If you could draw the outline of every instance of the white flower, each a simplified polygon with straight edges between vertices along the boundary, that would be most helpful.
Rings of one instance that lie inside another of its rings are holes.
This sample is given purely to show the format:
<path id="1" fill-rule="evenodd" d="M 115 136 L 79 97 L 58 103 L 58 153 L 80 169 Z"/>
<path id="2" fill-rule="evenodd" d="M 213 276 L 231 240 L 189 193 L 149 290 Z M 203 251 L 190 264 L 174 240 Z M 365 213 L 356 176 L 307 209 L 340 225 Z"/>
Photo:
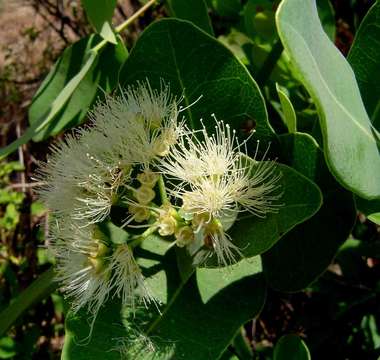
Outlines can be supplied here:
<path id="1" fill-rule="evenodd" d="M 177 146 L 173 146 L 167 158 L 163 159 L 159 164 L 159 168 L 165 176 L 179 179 L 184 182 L 195 184 L 206 176 L 221 176 L 229 172 L 235 168 L 238 160 L 240 145 L 236 142 L 235 131 L 230 129 L 229 125 L 221 122 L 216 122 L 215 133 L 211 136 L 209 136 L 204 126 L 200 131 L 195 131 L 191 133 L 183 134 L 178 141 Z"/>
<path id="2" fill-rule="evenodd" d="M 52 147 L 52 154 L 49 158 L 47 163 L 40 167 L 39 178 L 48 184 L 39 189 L 40 197 L 53 212 L 65 216 L 69 215 L 74 219 L 83 221 L 83 226 L 103 221 L 109 215 L 112 204 L 117 200 L 116 195 L 120 185 L 130 180 L 130 167 L 120 168 L 119 163 L 112 163 L 108 155 L 108 143 L 100 134 L 88 131 L 82 131 L 80 139 L 74 136 L 67 136 L 65 140 Z"/>
<path id="3" fill-rule="evenodd" d="M 195 233 L 201 234 L 205 246 L 214 250 L 220 264 L 226 265 L 235 259 L 234 254 L 239 253 L 238 249 L 226 232 L 236 219 L 239 212 L 247 211 L 258 217 L 265 217 L 268 212 L 277 212 L 281 205 L 276 201 L 283 195 L 278 191 L 281 174 L 276 168 L 276 163 L 272 161 L 264 161 L 267 151 L 260 162 L 256 160 L 260 143 L 257 143 L 254 159 L 250 159 L 246 154 L 246 143 L 238 143 L 234 132 L 222 122 L 216 122 L 215 133 L 210 137 L 204 127 L 200 131 L 182 136 L 177 146 L 173 148 L 168 156 L 160 161 L 159 167 L 162 174 L 177 181 L 172 183 L 171 194 L 182 201 L 182 211 L 193 217 L 193 224 Z"/>
<path id="4" fill-rule="evenodd" d="M 183 109 L 178 105 L 182 99 L 177 100 L 170 92 L 169 86 L 162 84 L 160 90 L 153 90 L 147 81 L 121 91 L 121 95 L 113 97 L 107 96 L 105 102 L 98 104 L 92 112 L 91 117 L 93 129 L 105 135 L 112 146 L 112 152 L 122 159 L 126 157 L 132 160 L 133 164 L 143 164 L 147 166 L 155 159 L 165 155 L 169 152 L 170 148 L 184 131 L 184 120 L 179 121 L 178 116 Z"/>
<path id="5" fill-rule="evenodd" d="M 140 300 L 147 304 L 154 300 L 146 284 L 143 276 L 130 248 L 127 244 L 115 245 L 105 242 L 95 226 L 80 227 L 68 219 L 61 219 L 54 227 L 50 247 L 57 260 L 57 279 L 62 285 L 62 289 L 66 296 L 71 299 L 72 310 L 75 312 L 84 307 L 95 317 L 101 307 L 110 296 L 120 297 L 123 305 L 128 306 L 134 309 L 136 302 Z"/>

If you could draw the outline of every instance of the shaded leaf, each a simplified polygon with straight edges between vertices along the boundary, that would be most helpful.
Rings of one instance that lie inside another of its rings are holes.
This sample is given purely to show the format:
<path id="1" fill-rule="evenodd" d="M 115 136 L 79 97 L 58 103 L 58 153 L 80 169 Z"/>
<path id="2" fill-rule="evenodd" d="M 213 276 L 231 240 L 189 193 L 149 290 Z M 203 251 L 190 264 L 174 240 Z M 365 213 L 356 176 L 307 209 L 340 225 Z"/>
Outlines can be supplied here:
<path id="1" fill-rule="evenodd" d="M 292 334 L 282 336 L 275 346 L 274 353 L 274 360 L 311 360 L 310 353 L 306 345 L 302 339 L 299 336 Z"/>
<path id="2" fill-rule="evenodd" d="M 305 288 L 327 268 L 340 246 L 348 237 L 356 218 L 356 212 L 353 200 L 352 194 L 342 188 L 330 174 L 325 164 L 323 155 L 314 139 L 306 134 L 297 133 L 281 136 L 280 140 L 282 147 L 282 159 L 290 165 L 318 184 L 322 191 L 323 197 L 323 204 L 319 211 L 309 220 L 297 226 L 283 237 L 279 242 L 263 255 L 264 272 L 270 286 L 281 291 L 297 291 Z"/>
<path id="3" fill-rule="evenodd" d="M 208 15 L 207 8 L 204 0 L 194 0 L 190 1 L 186 0 L 167 0 L 170 10 L 171 14 L 176 17 L 185 20 L 191 21 L 195 25 L 199 27 L 210 35 L 214 35 L 210 19 Z"/>
<path id="4" fill-rule="evenodd" d="M 267 214 L 266 218 L 261 218 L 251 215 L 244 216 L 236 222 L 229 232 L 232 239 L 238 245 L 245 256 L 250 257 L 263 253 L 273 246 L 277 241 L 295 226 L 306 220 L 315 214 L 321 206 L 322 196 L 318 187 L 304 176 L 286 165 L 278 164 L 276 171 L 280 171 L 283 175 L 279 181 L 280 190 L 283 194 L 278 202 L 283 205 L 279 209 L 278 213 Z"/>
<path id="5" fill-rule="evenodd" d="M 175 19 L 165 19 L 156 22 L 149 26 L 140 37 L 123 67 L 120 77 L 120 82 L 126 86 L 148 78 L 152 87 L 159 88 L 162 80 L 170 84 L 171 91 L 179 97 L 184 96 L 183 106 L 187 106 L 198 100 L 186 112 L 189 125 L 195 128 L 200 127 L 200 119 L 214 113 L 218 119 L 222 119 L 239 129 L 250 121 L 256 125 L 257 135 L 261 138 L 272 138 L 274 134 L 267 120 L 267 115 L 263 98 L 256 84 L 246 69 L 233 55 L 230 51 L 216 40 L 187 21 Z M 209 123 L 209 129 L 214 129 L 214 121 Z"/>
<path id="6" fill-rule="evenodd" d="M 380 3 L 378 0 L 371 8 L 368 13 L 362 21 L 354 40 L 348 56 L 348 60 L 354 71 L 359 86 L 363 101 L 369 115 L 374 123 L 375 119 L 379 120 L 375 125 L 380 130 L 380 74 L 379 70 L 380 66 Z"/>
<path id="7" fill-rule="evenodd" d="M 218 359 L 225 350 L 242 324 L 257 314 L 263 305 L 265 294 L 265 283 L 261 274 L 261 262 L 259 257 L 249 260 L 244 260 L 227 271 L 220 271 L 220 269 L 198 269 L 196 275 L 186 282 L 181 282 L 175 263 L 174 253 L 171 251 L 163 253 L 169 244 L 155 236 L 146 240 L 137 252 L 140 264 L 153 292 L 161 301 L 161 315 L 154 306 L 147 309 L 140 307 L 134 317 L 128 309 L 121 309 L 119 301 L 113 300 L 104 307 L 98 315 L 90 342 L 84 346 L 79 344 L 89 333 L 88 316 L 84 310 L 77 315 L 70 314 L 66 321 L 67 332 L 62 359 L 66 360 L 71 359 L 80 360 L 101 358 L 107 360 L 123 358 L 128 359 Z M 240 310 L 238 314 L 234 309 L 237 305 Z"/>

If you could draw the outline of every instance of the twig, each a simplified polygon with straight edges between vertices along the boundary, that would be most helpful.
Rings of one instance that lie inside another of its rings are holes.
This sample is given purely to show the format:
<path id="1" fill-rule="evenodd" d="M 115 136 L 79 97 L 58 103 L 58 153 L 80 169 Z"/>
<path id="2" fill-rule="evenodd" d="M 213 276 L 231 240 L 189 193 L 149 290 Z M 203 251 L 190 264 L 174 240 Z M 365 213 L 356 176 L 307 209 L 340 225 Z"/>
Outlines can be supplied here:
<path id="1" fill-rule="evenodd" d="M 17 183 L 8 185 L 5 189 L 7 190 L 12 189 L 22 188 L 23 190 L 24 193 L 26 189 L 27 188 L 31 188 L 45 185 L 48 183 L 44 182 L 36 182 L 30 183 L 20 182 L 22 183 Z"/>

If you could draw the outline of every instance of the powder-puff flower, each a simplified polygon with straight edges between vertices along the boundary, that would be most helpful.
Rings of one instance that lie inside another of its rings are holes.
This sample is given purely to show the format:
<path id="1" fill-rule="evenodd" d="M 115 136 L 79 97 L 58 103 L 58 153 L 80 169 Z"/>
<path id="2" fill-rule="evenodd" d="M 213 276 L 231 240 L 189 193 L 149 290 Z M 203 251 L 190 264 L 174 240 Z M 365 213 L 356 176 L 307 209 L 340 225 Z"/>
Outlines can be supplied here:
<path id="1" fill-rule="evenodd" d="M 116 195 L 120 185 L 130 180 L 130 169 L 125 166 L 122 170 L 117 164 L 111 162 L 107 155 L 107 142 L 99 134 L 87 131 L 79 138 L 73 135 L 67 136 L 65 140 L 52 147 L 52 153 L 47 163 L 41 166 L 39 176 L 47 184 L 39 189 L 39 196 L 51 210 L 56 214 L 65 216 L 69 215 L 74 219 L 82 221 L 83 226 L 103 221 L 109 215 L 112 204 L 117 200 Z"/>
<path id="2" fill-rule="evenodd" d="M 78 220 L 85 226 L 103 221 L 109 216 L 112 205 L 119 201 L 118 195 L 120 187 L 128 187 L 132 170 L 135 165 L 148 169 L 151 163 L 168 154 L 170 149 L 185 132 L 184 120 L 178 121 L 178 114 L 182 111 L 177 100 L 170 94 L 169 87 L 162 85 L 160 90 L 153 90 L 148 82 L 143 82 L 134 87 L 129 87 L 117 97 L 106 97 L 106 101 L 95 108 L 91 116 L 92 124 L 79 130 L 52 148 L 52 154 L 47 163 L 41 167 L 39 179 L 48 184 L 40 189 L 41 198 L 55 214 L 70 215 L 73 219 Z M 146 197 L 149 204 L 155 191 L 143 185 L 133 193 L 140 204 L 139 197 Z M 144 220 L 149 217 L 146 210 L 144 216 L 140 215 L 136 218 Z"/>
<path id="3" fill-rule="evenodd" d="M 184 121 L 178 119 L 179 115 L 184 109 L 179 106 L 181 99 L 177 100 L 170 92 L 169 86 L 162 84 L 160 90 L 153 90 L 148 82 L 140 82 L 135 87 L 131 86 L 121 92 L 120 96 L 106 97 L 106 101 L 97 105 L 91 114 L 93 129 L 105 135 L 112 146 L 112 153 L 122 159 L 126 157 L 132 159 L 134 164 L 143 164 L 147 166 L 155 159 L 165 156 L 169 151 L 171 146 L 176 144 L 177 140 L 185 130 Z"/>
<path id="4" fill-rule="evenodd" d="M 281 174 L 276 168 L 276 163 L 272 161 L 257 161 L 258 145 L 253 160 L 247 157 L 245 143 L 239 144 L 233 131 L 222 122 L 217 122 L 215 129 L 215 134 L 209 137 L 205 128 L 192 134 L 183 136 L 177 147 L 173 148 L 168 156 L 161 161 L 159 167 L 161 172 L 172 179 L 176 179 L 170 190 L 171 194 L 182 201 L 182 212 L 191 216 L 195 234 L 202 237 L 204 246 L 216 252 L 219 264 L 226 265 L 235 260 L 235 254 L 240 251 L 226 232 L 236 219 L 239 212 L 247 211 L 256 216 L 265 217 L 267 213 L 278 211 L 280 204 L 276 201 L 282 196 L 278 191 Z M 201 134 L 200 138 L 195 137 Z"/>
<path id="5" fill-rule="evenodd" d="M 130 306 L 133 310 L 137 300 L 141 300 L 145 304 L 155 301 L 145 283 L 142 273 L 133 255 L 132 249 L 126 244 L 116 246 L 105 242 L 95 226 L 81 227 L 66 219 L 53 226 L 53 231 L 49 248 L 57 258 L 57 279 L 62 285 L 62 289 L 66 296 L 71 299 L 72 309 L 75 313 L 82 308 L 86 308 L 95 317 L 101 307 L 110 296 L 120 297 L 123 305 Z"/>

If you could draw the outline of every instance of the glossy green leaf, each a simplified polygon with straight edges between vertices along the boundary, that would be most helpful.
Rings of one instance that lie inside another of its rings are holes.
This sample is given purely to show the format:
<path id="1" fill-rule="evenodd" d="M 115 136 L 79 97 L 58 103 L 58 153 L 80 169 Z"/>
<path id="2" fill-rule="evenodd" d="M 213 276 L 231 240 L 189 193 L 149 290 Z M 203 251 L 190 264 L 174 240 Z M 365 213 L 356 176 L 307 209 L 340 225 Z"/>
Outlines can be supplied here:
<path id="1" fill-rule="evenodd" d="M 101 36 L 106 40 L 114 44 L 118 43 L 117 42 L 116 37 L 112 30 L 111 25 L 112 16 L 118 0 L 81 0 L 83 6 L 86 12 L 87 17 L 92 25 Z"/>
<path id="2" fill-rule="evenodd" d="M 282 110 L 282 114 L 283 120 L 288 129 L 289 133 L 294 133 L 297 131 L 296 122 L 296 114 L 293 106 L 289 98 L 283 89 L 277 84 L 276 83 L 276 88 L 280 101 Z"/>
<path id="3" fill-rule="evenodd" d="M 284 193 L 278 202 L 282 204 L 277 213 L 268 214 L 265 218 L 261 218 L 251 215 L 242 216 L 233 226 L 229 232 L 231 237 L 240 248 L 246 257 L 254 256 L 263 253 L 273 246 L 277 241 L 295 226 L 303 222 L 315 214 L 321 206 L 322 196 L 318 187 L 312 182 L 304 176 L 286 165 L 278 164 L 276 171 L 280 171 L 282 176 L 279 182 L 280 187 L 279 191 Z"/>
<path id="4" fill-rule="evenodd" d="M 83 39 L 66 49 L 38 90 L 29 109 L 29 119 L 31 126 L 39 122 L 41 118 L 45 118 L 45 114 L 49 113 L 49 124 L 35 136 L 34 140 L 39 141 L 49 136 L 54 135 L 69 127 L 76 126 L 82 122 L 89 108 L 97 96 L 103 96 L 104 91 L 108 92 L 116 86 L 118 79 L 118 70 L 128 55 L 121 38 L 116 46 L 110 44 L 98 55 L 90 55 L 91 63 L 87 59 L 89 55 L 89 49 L 98 43 L 99 39 L 91 36 Z M 57 104 L 57 110 L 52 114 L 50 106 L 65 94 L 65 98 Z M 72 87 L 68 85 L 75 81 Z"/>
<path id="5" fill-rule="evenodd" d="M 189 22 L 176 19 L 165 19 L 156 22 L 149 26 L 140 37 L 125 64 L 120 75 L 120 82 L 125 85 L 133 84 L 137 81 L 149 79 L 152 87 L 159 88 L 162 80 L 169 84 L 172 92 L 179 97 L 183 95 L 184 99 L 182 105 L 187 106 L 195 102 L 184 114 L 193 128 L 200 127 L 200 118 L 209 119 L 211 114 L 215 113 L 216 117 L 224 120 L 239 130 L 249 122 L 256 124 L 257 137 L 269 139 L 274 136 L 273 131 L 268 123 L 264 100 L 256 84 L 246 69 L 233 55 L 230 51 L 215 39 L 193 25 Z M 213 129 L 214 121 L 208 125 Z"/>
<path id="6" fill-rule="evenodd" d="M 238 17 L 242 7 L 240 0 L 210 0 L 211 3 L 214 8 L 219 15 L 223 17 L 232 18 L 236 18 Z"/>
<path id="7" fill-rule="evenodd" d="M 278 31 L 284 47 L 303 78 L 303 82 L 317 106 L 319 113 L 326 159 L 332 173 L 343 186 L 365 198 L 371 199 L 380 197 L 380 158 L 376 142 L 372 134 L 371 125 L 363 104 L 353 71 L 345 59 L 324 32 L 318 18 L 315 0 L 284 0 L 280 5 L 276 18 Z"/>
<path id="8" fill-rule="evenodd" d="M 379 40 L 380 36 L 380 3 L 378 0 L 372 7 L 362 21 L 351 48 L 348 56 L 348 60 L 354 71 L 359 86 L 363 101 L 369 115 L 373 122 L 378 119 L 377 128 L 380 129 L 380 44 Z"/>
<path id="9" fill-rule="evenodd" d="M 380 225 L 380 212 L 376 213 L 375 213 L 368 215 L 368 219 L 373 222 L 377 224 L 378 225 Z"/>
<path id="10" fill-rule="evenodd" d="M 208 13 L 206 5 L 204 0 L 194 0 L 190 1 L 186 0 L 167 0 L 172 16 L 185 20 L 191 21 L 195 25 L 202 29 L 210 35 L 214 35 L 210 19 Z"/>
<path id="11" fill-rule="evenodd" d="M 3 337 L 1 338 L 0 339 L 0 359 L 9 359 L 14 358 L 17 353 L 17 344 L 12 337 Z"/>
<path id="12" fill-rule="evenodd" d="M 263 256 L 264 272 L 270 286 L 281 291 L 297 291 L 305 288 L 327 268 L 340 246 L 347 238 L 352 228 L 356 218 L 356 211 L 353 200 L 352 194 L 342 188 L 329 173 L 322 152 L 313 138 L 307 134 L 298 133 L 280 136 L 280 141 L 282 148 L 282 154 L 281 159 L 312 180 L 321 188 L 323 195 L 323 204 L 319 211 L 309 220 L 297 226 L 289 232 Z M 304 192 L 299 190 L 295 190 L 302 196 Z"/>
<path id="13" fill-rule="evenodd" d="M 294 334 L 289 334 L 291 335 L 286 335 L 282 336 L 275 346 L 274 353 L 274 360 L 311 360 L 311 356 L 308 348 L 302 339 L 298 336 Z"/>
<path id="14" fill-rule="evenodd" d="M 83 310 L 76 315 L 70 314 L 65 322 L 67 331 L 62 359 L 67 360 L 103 359 L 110 360 L 122 358 L 129 359 L 218 359 L 225 350 L 242 324 L 257 315 L 263 304 L 265 296 L 265 283 L 261 274 L 261 262 L 259 257 L 242 261 L 229 269 L 201 269 L 186 282 L 182 283 L 175 265 L 175 259 L 173 251 L 164 252 L 169 244 L 155 236 L 144 241 L 142 248 L 136 252 L 151 289 L 161 302 L 161 313 L 153 306 L 148 309 L 140 307 L 134 316 L 126 309 L 122 310 L 117 300 L 110 301 L 101 311 L 95 323 L 92 335 L 87 344 L 80 345 L 89 333 L 88 315 Z M 235 313 L 238 306 L 240 311 Z"/>

